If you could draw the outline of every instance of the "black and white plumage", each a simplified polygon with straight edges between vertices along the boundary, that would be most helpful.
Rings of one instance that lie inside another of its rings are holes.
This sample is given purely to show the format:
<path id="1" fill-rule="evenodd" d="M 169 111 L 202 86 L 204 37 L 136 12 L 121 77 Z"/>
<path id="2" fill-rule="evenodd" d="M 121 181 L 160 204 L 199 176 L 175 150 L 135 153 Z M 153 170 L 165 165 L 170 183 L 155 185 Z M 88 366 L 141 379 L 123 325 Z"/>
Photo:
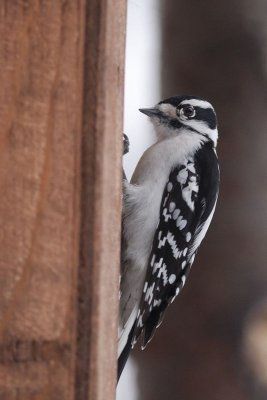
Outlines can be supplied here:
<path id="1" fill-rule="evenodd" d="M 149 342 L 160 323 L 167 307 L 176 297 L 184 285 L 199 246 L 205 235 L 210 224 L 216 205 L 219 183 L 219 169 L 215 150 L 217 143 L 217 124 L 215 111 L 209 102 L 193 96 L 176 96 L 163 101 L 151 109 L 139 110 L 148 115 L 153 123 L 159 140 L 143 154 L 137 166 L 130 183 L 124 181 L 123 222 L 123 236 L 119 339 L 119 360 L 118 371 L 120 375 L 132 347 L 142 334 L 143 347 Z"/>

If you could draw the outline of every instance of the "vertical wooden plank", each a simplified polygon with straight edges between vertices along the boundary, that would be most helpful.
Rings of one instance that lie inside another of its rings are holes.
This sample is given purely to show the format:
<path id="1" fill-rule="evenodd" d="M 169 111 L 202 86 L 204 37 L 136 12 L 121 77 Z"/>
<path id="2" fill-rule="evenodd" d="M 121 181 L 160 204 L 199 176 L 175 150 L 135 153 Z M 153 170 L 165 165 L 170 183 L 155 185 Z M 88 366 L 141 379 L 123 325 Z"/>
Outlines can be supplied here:
<path id="1" fill-rule="evenodd" d="M 87 4 L 86 33 L 84 75 L 85 73 L 84 91 L 82 161 L 81 245 L 79 279 L 78 337 L 77 346 L 76 395 L 78 399 L 107 400 L 115 397 L 116 375 L 117 341 L 117 318 L 118 298 L 113 294 L 118 292 L 120 235 L 121 181 L 122 128 L 124 43 L 125 21 L 125 0 L 118 0 L 115 7 L 112 0 L 91 0 Z"/>
<path id="2" fill-rule="evenodd" d="M 82 1 L 55 1 L 47 2 L 14 0 L 0 2 L 0 115 L 1 125 L 0 148 L 0 227 L 0 400 L 26 399 L 53 400 L 73 398 L 73 373 L 72 369 L 75 338 L 75 279 L 77 268 L 79 210 L 78 191 L 80 176 L 79 156 L 81 137 L 82 76 L 83 64 L 84 8 Z"/>
<path id="3" fill-rule="evenodd" d="M 119 33 L 115 47 L 123 44 L 123 26 L 117 32 L 107 16 L 111 7 L 110 2 L 91 2 L 83 0 L 58 0 L 45 2 L 36 0 L 7 0 L 0 3 L 0 116 L 1 124 L 0 147 L 0 224 L 0 400 L 66 400 L 105 399 L 113 398 L 115 375 L 114 367 L 117 303 L 114 293 L 117 289 L 119 249 L 120 184 L 119 157 L 120 149 L 122 89 L 121 78 L 122 48 L 113 49 L 115 38 L 109 39 L 107 35 Z M 86 327 L 86 331 L 77 330 L 76 321 L 80 328 Z M 89 52 L 98 59 L 90 60 Z M 77 282 L 80 290 L 85 290 L 77 295 Z M 111 108 L 106 107 L 108 100 L 112 102 Z M 92 181 L 97 177 L 96 186 Z M 88 379 L 85 385 L 82 379 Z"/>

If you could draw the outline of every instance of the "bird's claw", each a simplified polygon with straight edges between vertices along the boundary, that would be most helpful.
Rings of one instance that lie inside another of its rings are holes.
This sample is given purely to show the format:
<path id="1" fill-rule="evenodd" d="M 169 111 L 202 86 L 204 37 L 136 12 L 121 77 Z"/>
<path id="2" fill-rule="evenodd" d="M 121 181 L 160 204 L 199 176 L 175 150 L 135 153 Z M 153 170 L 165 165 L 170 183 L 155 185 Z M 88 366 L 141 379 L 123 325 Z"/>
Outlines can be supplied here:
<path id="1" fill-rule="evenodd" d="M 128 136 L 125 134 L 123 134 L 123 155 L 127 154 L 129 151 L 130 144 Z"/>

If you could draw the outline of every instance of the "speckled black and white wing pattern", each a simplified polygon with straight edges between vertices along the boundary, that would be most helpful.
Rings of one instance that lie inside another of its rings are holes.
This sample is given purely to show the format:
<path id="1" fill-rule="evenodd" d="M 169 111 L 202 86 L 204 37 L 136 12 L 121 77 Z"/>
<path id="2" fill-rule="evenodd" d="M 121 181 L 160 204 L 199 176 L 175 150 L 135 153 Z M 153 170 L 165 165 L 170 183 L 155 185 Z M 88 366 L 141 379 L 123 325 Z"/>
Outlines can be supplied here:
<path id="1" fill-rule="evenodd" d="M 212 218 L 218 196 L 219 172 L 217 158 L 212 146 L 207 143 L 192 157 L 187 159 L 183 165 L 176 166 L 171 172 L 163 194 L 160 210 L 159 221 L 154 237 L 148 268 L 139 309 L 135 325 L 132 346 L 136 341 L 143 332 L 143 348 L 152 337 L 156 328 L 161 322 L 164 313 L 167 307 L 176 297 L 184 285 L 199 246 L 205 235 Z"/>

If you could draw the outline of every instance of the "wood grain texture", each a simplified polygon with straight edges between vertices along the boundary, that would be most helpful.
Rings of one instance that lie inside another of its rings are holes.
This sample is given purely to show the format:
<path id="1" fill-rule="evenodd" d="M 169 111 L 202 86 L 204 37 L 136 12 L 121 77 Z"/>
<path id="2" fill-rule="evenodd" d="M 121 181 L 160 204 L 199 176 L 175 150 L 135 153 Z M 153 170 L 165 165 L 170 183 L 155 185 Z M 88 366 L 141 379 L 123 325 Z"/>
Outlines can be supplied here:
<path id="1" fill-rule="evenodd" d="M 125 1 L 118 0 L 115 8 L 112 0 L 92 0 L 87 2 L 87 13 L 85 37 L 90 39 L 85 42 L 85 70 L 83 116 L 82 171 L 82 208 L 79 283 L 78 334 L 76 381 L 76 395 L 78 399 L 106 400 L 114 398 L 117 376 L 116 362 L 117 356 L 117 328 L 118 298 L 114 298 L 114 294 L 119 292 L 119 269 L 121 190 L 121 177 L 123 85 L 125 14 Z M 95 182 L 88 186 L 87 182 Z"/>
<path id="2" fill-rule="evenodd" d="M 115 363 L 117 299 L 115 295 L 118 286 L 120 207 L 120 172 L 123 44 L 124 40 L 124 2 L 121 2 L 121 24 L 118 28 L 106 17 L 112 7 L 109 1 L 90 2 L 83 0 L 28 1 L 15 0 L 0 2 L 0 117 L 1 123 L 0 146 L 0 188 L 1 192 L 0 213 L 1 228 L 0 233 L 0 400 L 59 400 L 112 399 L 114 395 L 116 367 Z M 89 50 L 96 58 L 90 61 Z M 112 108 L 106 106 L 111 100 Z"/>

